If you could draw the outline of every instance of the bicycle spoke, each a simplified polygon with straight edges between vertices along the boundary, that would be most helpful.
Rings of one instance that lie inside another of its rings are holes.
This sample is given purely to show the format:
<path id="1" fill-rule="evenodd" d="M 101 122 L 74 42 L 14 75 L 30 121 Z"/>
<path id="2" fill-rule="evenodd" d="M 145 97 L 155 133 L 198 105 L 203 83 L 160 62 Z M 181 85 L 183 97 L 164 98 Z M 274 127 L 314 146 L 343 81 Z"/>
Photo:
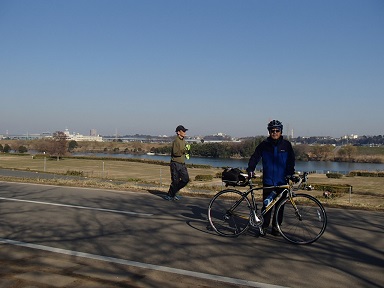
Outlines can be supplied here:
<path id="1" fill-rule="evenodd" d="M 326 227 L 327 221 L 325 211 L 320 202 L 312 196 L 304 194 L 298 194 L 293 198 L 295 205 L 294 205 L 288 200 L 282 203 L 278 208 L 283 215 L 283 221 L 280 227 L 280 232 L 285 239 L 296 244 L 308 244 L 317 240 L 323 233 Z"/>
<path id="2" fill-rule="evenodd" d="M 219 193 L 211 200 L 208 211 L 208 215 L 210 223 L 214 230 L 219 234 L 225 236 L 237 236 L 245 232 L 249 225 L 250 206 L 249 202 L 247 198 L 243 198 L 241 192 L 233 189 L 227 189 Z"/>

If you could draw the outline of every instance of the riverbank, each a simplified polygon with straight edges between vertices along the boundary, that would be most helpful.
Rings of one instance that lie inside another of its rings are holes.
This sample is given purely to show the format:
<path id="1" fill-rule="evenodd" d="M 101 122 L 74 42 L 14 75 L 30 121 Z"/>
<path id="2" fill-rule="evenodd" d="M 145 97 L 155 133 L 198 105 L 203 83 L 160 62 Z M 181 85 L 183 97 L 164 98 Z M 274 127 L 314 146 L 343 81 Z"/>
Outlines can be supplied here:
<path id="1" fill-rule="evenodd" d="M 313 171 L 320 174 L 325 174 L 329 172 L 337 172 L 343 174 L 347 174 L 352 171 L 384 171 L 384 164 L 376 163 L 364 163 L 344 162 L 322 161 L 302 161 L 296 160 L 296 170 L 301 172 L 308 171 Z M 237 167 L 241 169 L 246 169 L 249 159 L 243 158 L 223 158 L 201 157 L 192 156 L 187 162 L 186 164 L 210 166 L 218 168 L 229 167 Z M 117 153 L 113 154 L 105 153 L 97 153 L 93 154 L 85 153 L 74 153 L 73 157 L 82 156 L 100 158 L 125 159 L 151 160 L 169 163 L 170 156 L 166 155 L 162 155 L 154 154 L 156 155 L 140 154 L 123 154 Z M 256 169 L 262 169 L 260 162 Z"/>
<path id="2" fill-rule="evenodd" d="M 360 164 L 380 164 L 384 165 L 384 146 L 380 145 L 371 146 L 337 145 L 337 146 L 329 144 L 324 145 L 320 144 L 310 144 L 293 143 L 297 162 L 330 162 Z M 110 141 L 105 142 L 85 141 L 71 141 L 67 143 L 69 151 L 74 154 L 102 154 L 107 157 L 114 157 L 117 155 L 146 155 L 147 153 L 159 155 L 170 154 L 171 142 L 125 141 Z M 214 155 L 221 159 L 243 159 L 248 160 L 260 138 L 256 136 L 254 140 L 248 139 L 241 142 L 233 144 L 225 142 L 217 143 L 193 143 L 191 148 L 193 158 L 201 156 L 201 157 L 212 156 Z M 57 154 L 56 150 L 49 151 L 50 143 L 50 139 L 24 140 L 16 140 L 4 139 L 0 141 L 0 151 L 8 152 L 13 151 L 20 151 L 33 153 L 39 151 L 45 151 L 49 154 Z M 61 151 L 65 154 L 67 152 Z"/>
<path id="3" fill-rule="evenodd" d="M 98 188 L 125 191 L 151 192 L 166 193 L 170 184 L 170 172 L 168 166 L 138 162 L 134 162 L 114 160 L 80 159 L 67 158 L 60 160 L 34 159 L 30 156 L 16 156 L 1 154 L 0 159 L 0 167 L 9 170 L 29 171 L 31 176 L 16 177 L 0 175 L 0 181 L 14 181 L 23 182 Z M 325 174 L 312 173 L 309 177 L 309 184 L 316 188 L 312 191 L 300 191 L 316 196 L 326 206 L 376 210 L 384 211 L 384 177 L 343 177 L 339 179 L 327 178 Z M 224 188 L 221 179 L 216 177 L 222 172 L 222 168 L 188 168 L 191 180 L 187 187 L 182 190 L 181 194 L 206 197 L 211 197 L 218 191 Z M 337 197 L 327 198 L 323 197 L 323 191 L 316 190 L 317 184 L 340 185 L 352 185 L 352 194 L 346 193 L 333 195 Z M 196 175 L 212 175 L 212 180 L 206 181 L 195 181 Z M 67 178 L 59 177 L 49 179 L 43 176 L 47 174 L 72 176 Z M 261 195 L 257 195 L 260 199 Z"/>

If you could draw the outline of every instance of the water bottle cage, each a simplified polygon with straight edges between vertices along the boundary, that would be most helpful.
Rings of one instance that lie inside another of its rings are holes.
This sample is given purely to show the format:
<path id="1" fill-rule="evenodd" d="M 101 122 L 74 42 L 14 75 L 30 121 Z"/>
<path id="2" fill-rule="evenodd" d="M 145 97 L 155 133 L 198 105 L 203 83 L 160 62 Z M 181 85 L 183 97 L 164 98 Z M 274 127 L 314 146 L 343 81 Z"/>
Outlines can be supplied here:
<path id="1" fill-rule="evenodd" d="M 275 199 L 269 202 L 265 208 L 267 210 L 272 207 L 275 203 L 276 201 L 277 203 L 277 199 L 275 197 Z"/>
<path id="2" fill-rule="evenodd" d="M 283 193 L 281 192 L 282 193 L 278 193 L 271 202 L 270 200 L 269 202 L 266 206 L 265 204 L 265 210 L 267 211 L 282 197 Z M 266 200 L 269 199 L 269 196 L 268 196 Z"/>

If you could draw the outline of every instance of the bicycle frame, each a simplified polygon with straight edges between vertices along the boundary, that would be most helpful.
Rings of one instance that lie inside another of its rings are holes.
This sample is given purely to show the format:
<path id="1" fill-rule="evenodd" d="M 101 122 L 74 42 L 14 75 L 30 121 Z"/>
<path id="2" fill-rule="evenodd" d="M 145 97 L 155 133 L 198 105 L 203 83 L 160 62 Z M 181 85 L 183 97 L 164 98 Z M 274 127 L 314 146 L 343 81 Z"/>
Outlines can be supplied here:
<path id="1" fill-rule="evenodd" d="M 293 199 L 294 194 L 293 189 L 293 184 L 292 182 L 288 184 L 276 186 L 272 186 L 254 187 L 251 178 L 248 181 L 249 190 L 243 193 L 244 198 L 251 194 L 251 205 L 250 210 L 253 211 L 255 219 L 258 220 L 257 213 L 258 209 L 257 208 L 257 203 L 254 195 L 254 191 L 268 189 L 273 190 L 277 189 L 282 190 L 279 194 L 265 209 L 261 211 L 261 215 L 263 215 L 273 208 L 279 200 L 283 197 L 284 193 L 286 193 L 285 198 L 289 198 L 289 200 L 297 212 L 297 207 Z M 243 198 L 237 201 L 230 209 L 231 212 L 238 207 L 238 206 L 243 200 Z M 300 181 L 298 183 L 298 188 L 300 188 L 301 184 L 306 182 L 307 174 L 302 177 L 304 178 L 300 177 Z M 247 175 L 245 174 L 242 176 L 247 177 Z M 302 217 L 298 214 L 299 218 Z"/>

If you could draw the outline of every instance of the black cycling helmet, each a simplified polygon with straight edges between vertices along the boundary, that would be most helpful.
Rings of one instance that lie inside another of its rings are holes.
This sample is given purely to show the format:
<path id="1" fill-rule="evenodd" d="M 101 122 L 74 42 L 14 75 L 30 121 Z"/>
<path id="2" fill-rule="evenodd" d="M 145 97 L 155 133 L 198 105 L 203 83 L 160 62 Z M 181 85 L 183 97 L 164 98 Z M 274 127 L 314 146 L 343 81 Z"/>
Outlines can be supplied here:
<path id="1" fill-rule="evenodd" d="M 267 129 L 270 130 L 274 128 L 279 128 L 282 132 L 283 130 L 283 126 L 282 122 L 281 122 L 277 120 L 273 120 L 269 122 L 268 125 Z"/>

